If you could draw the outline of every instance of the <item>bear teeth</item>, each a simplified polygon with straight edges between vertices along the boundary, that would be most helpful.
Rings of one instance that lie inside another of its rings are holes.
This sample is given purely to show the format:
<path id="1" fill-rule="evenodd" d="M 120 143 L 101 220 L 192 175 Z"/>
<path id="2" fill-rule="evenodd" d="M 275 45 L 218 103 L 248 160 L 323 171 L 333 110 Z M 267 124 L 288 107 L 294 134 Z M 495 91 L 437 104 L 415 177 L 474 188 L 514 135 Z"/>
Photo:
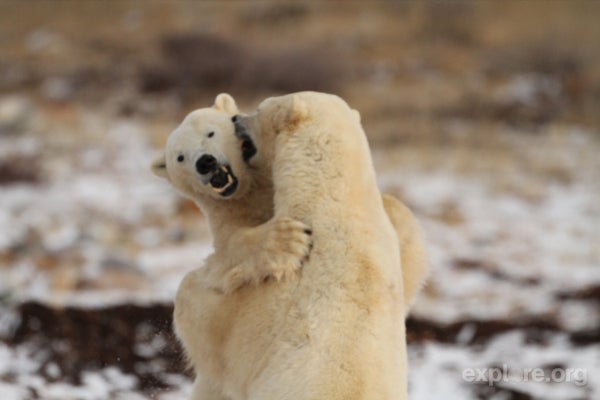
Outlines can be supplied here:
<path id="1" fill-rule="evenodd" d="M 223 186 L 219 188 L 213 187 L 213 189 L 216 193 L 220 194 L 227 190 L 234 182 L 234 180 L 231 174 L 226 166 L 222 166 L 221 168 L 220 166 L 220 170 L 226 173 L 227 179 L 227 183 Z"/>

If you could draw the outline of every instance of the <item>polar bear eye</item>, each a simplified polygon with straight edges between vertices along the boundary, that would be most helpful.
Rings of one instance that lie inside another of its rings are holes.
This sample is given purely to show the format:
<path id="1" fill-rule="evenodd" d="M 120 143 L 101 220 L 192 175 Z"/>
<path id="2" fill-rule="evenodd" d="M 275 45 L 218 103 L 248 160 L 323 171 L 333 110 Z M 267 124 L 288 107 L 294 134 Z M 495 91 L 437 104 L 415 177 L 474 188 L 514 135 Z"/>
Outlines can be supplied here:
<path id="1" fill-rule="evenodd" d="M 212 131 L 208 133 L 207 136 L 208 138 L 212 138 L 214 135 L 214 131 Z"/>
<path id="2" fill-rule="evenodd" d="M 185 159 L 184 155 L 180 155 L 177 157 L 177 161 L 181 163 L 181 161 L 182 163 Z"/>

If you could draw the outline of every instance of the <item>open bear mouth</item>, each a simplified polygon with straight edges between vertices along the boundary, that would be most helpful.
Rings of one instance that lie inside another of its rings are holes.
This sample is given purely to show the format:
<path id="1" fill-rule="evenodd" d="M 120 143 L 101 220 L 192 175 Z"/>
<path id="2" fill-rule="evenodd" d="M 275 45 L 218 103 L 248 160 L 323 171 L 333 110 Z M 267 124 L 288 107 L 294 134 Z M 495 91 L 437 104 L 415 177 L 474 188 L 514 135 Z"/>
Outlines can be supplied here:
<path id="1" fill-rule="evenodd" d="M 238 186 L 238 180 L 231 169 L 230 165 L 223 165 L 215 171 L 209 182 L 210 185 L 214 191 L 223 197 L 227 197 L 233 194 L 236 190 Z"/>

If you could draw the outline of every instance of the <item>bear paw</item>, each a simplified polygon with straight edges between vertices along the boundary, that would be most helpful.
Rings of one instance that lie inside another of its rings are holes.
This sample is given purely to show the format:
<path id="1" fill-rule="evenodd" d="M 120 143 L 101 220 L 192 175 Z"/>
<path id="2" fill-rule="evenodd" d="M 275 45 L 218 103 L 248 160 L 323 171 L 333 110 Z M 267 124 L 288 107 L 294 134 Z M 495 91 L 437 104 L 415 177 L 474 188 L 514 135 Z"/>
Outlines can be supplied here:
<path id="1" fill-rule="evenodd" d="M 297 220 L 287 217 L 277 217 L 263 225 L 261 232 L 262 236 L 254 253 L 240 264 L 231 269 L 225 276 L 224 288 L 226 292 L 230 292 L 248 283 L 259 284 L 272 277 L 278 281 L 293 278 L 308 258 L 312 247 L 311 236 L 312 232 L 308 226 Z"/>

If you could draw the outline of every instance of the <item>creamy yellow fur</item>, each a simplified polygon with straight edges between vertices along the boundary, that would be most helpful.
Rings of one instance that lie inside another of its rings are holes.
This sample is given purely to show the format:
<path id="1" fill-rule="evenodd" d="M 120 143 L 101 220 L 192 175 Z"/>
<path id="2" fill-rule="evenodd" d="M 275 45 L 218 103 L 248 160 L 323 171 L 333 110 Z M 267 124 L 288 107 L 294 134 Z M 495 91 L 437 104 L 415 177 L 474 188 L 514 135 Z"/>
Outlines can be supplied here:
<path id="1" fill-rule="evenodd" d="M 290 308 L 296 318 L 284 317 L 276 332 L 278 339 L 264 356 L 265 367 L 251 382 L 248 399 L 406 399 L 406 375 L 405 310 L 398 238 L 387 215 L 377 187 L 368 145 L 357 115 L 339 97 L 313 92 L 304 92 L 265 100 L 259 107 L 257 113 L 244 120 L 243 124 L 256 142 L 259 150 L 255 163 L 273 169 L 275 215 L 292 217 L 312 227 L 314 247 L 295 288 L 277 302 Z"/>
<path id="2" fill-rule="evenodd" d="M 169 179 L 181 192 L 197 201 L 209 219 L 215 243 L 215 253 L 206 260 L 205 266 L 187 275 L 178 291 L 175 315 L 176 329 L 198 374 L 193 399 L 219 399 L 322 398 L 341 399 L 402 398 L 405 391 L 404 364 L 404 304 L 410 304 L 425 277 L 427 269 L 418 229 L 410 211 L 393 197 L 384 195 L 382 203 L 374 184 L 371 162 L 356 112 L 347 111 L 336 97 L 331 112 L 334 131 L 322 136 L 327 128 L 307 112 L 286 113 L 285 100 L 268 112 L 261 107 L 260 115 L 270 115 L 265 125 L 280 129 L 280 121 L 304 126 L 303 141 L 283 147 L 280 157 L 276 157 L 275 140 L 270 144 L 264 141 L 273 130 L 263 129 L 257 137 L 259 152 L 248 168 L 239 162 L 239 146 L 224 136 L 234 128 L 227 119 L 238 110 L 230 96 L 220 94 L 213 109 L 193 112 L 170 138 L 165 157 L 154 164 L 154 172 Z M 200 131 L 208 123 L 214 128 L 216 119 L 224 137 L 219 150 L 227 154 L 236 174 L 244 183 L 231 199 L 221 199 L 201 187 L 173 162 L 180 143 L 186 148 L 207 148 Z M 309 190 L 298 189 L 307 201 L 296 208 L 283 204 L 287 185 L 281 179 L 294 180 Z M 309 244 L 303 229 L 316 223 L 315 248 L 299 279 L 296 273 Z M 279 189 L 277 215 L 273 217 L 273 191 L 270 173 L 273 160 Z M 249 282 L 261 282 L 267 277 L 287 278 L 280 282 L 269 281 L 259 286 L 243 286 Z M 294 171 L 308 156 L 316 161 Z M 398 257 L 386 254 L 401 254 L 403 269 L 400 273 Z M 332 139 L 345 141 L 344 146 L 330 144 Z M 316 176 L 311 169 L 325 160 L 318 168 Z M 336 354 L 349 356 L 338 361 Z M 389 220 L 397 231 L 394 235 Z M 402 278 L 406 287 L 402 294 Z"/>
<path id="3" fill-rule="evenodd" d="M 382 197 L 384 206 L 388 216 L 394 227 L 399 241 L 402 272 L 404 291 L 404 302 L 406 309 L 407 313 L 423 285 L 429 273 L 428 262 L 422 236 L 421 230 L 419 225 L 412 213 L 403 203 L 394 197 L 388 194 L 383 194 Z"/>

